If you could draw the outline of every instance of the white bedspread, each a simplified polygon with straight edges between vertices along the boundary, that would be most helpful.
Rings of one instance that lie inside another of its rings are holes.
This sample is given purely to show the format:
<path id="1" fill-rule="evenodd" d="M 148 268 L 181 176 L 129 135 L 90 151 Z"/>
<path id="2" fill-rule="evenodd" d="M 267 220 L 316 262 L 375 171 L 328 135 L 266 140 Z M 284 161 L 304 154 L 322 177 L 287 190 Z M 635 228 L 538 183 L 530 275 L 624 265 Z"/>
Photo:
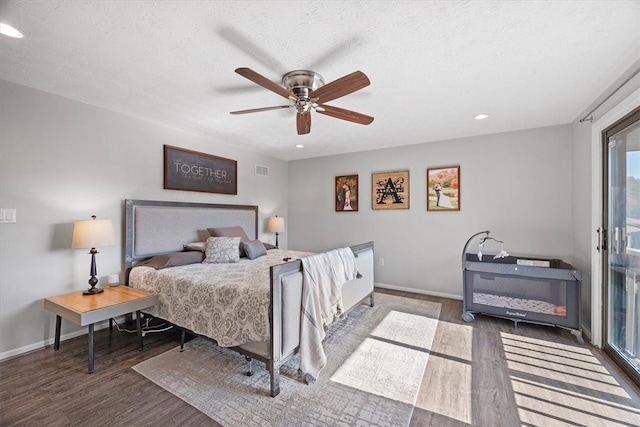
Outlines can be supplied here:
<path id="1" fill-rule="evenodd" d="M 222 347 L 237 346 L 248 342 L 268 340 L 270 336 L 269 315 L 270 287 L 269 266 L 284 263 L 283 258 L 290 257 L 295 260 L 311 253 L 282 250 L 269 250 L 266 255 L 253 260 L 242 258 L 239 263 L 223 264 L 195 264 L 158 270 L 148 267 L 133 267 L 129 280 L 130 286 L 151 292 L 159 296 L 159 304 L 144 311 L 214 340 Z"/>
<path id="2" fill-rule="evenodd" d="M 322 346 L 322 342 L 326 335 L 326 329 L 334 320 L 342 315 L 342 285 L 355 278 L 358 272 L 354 255 L 350 248 L 346 247 L 302 258 L 303 271 L 302 312 L 300 339 L 300 371 L 305 374 L 308 383 L 314 381 L 326 364 L 326 356 Z"/>

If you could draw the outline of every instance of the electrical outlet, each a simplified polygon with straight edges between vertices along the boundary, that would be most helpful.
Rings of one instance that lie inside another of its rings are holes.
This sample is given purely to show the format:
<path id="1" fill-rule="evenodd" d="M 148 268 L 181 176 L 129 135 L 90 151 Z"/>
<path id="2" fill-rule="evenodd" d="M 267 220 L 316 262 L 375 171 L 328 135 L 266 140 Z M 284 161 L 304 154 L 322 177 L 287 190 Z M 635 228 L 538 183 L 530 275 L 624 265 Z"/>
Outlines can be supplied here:
<path id="1" fill-rule="evenodd" d="M 384 258 L 379 258 L 379 266 L 384 266 Z"/>

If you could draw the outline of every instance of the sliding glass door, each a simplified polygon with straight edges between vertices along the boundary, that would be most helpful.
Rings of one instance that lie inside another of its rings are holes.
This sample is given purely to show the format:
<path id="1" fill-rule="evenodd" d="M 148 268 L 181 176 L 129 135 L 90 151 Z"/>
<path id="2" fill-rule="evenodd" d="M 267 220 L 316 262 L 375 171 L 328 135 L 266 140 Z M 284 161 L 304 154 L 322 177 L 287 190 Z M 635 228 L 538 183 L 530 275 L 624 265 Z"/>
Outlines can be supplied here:
<path id="1" fill-rule="evenodd" d="M 604 272 L 604 301 L 605 351 L 640 385 L 640 181 L 640 108 L 635 110 L 603 132 L 605 169 L 604 184 L 604 224 L 602 248 Z"/>

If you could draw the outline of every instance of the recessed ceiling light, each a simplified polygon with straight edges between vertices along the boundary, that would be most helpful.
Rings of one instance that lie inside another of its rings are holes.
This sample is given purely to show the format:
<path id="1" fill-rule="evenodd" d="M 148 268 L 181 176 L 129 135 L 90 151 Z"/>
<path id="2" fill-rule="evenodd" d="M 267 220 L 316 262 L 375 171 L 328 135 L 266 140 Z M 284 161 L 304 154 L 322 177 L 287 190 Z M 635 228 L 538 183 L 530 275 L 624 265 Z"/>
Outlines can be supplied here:
<path id="1" fill-rule="evenodd" d="M 0 23 L 0 33 L 7 36 L 14 38 L 23 38 L 23 34 L 19 31 L 13 27 L 9 25 L 4 23 Z"/>
<path id="2" fill-rule="evenodd" d="M 482 113 L 475 116 L 474 119 L 479 120 L 483 120 L 489 117 L 489 114 L 485 113 Z"/>
<path id="3" fill-rule="evenodd" d="M 298 148 L 304 148 L 304 145 L 300 144 L 296 144 L 295 147 Z"/>

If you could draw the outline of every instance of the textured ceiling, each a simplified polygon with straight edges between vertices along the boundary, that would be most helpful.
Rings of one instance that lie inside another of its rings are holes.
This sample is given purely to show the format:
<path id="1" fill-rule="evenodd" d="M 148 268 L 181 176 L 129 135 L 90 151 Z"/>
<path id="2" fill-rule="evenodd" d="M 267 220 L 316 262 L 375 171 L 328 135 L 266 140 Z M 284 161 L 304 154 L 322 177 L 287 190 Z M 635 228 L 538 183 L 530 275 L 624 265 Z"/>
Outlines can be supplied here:
<path id="1" fill-rule="evenodd" d="M 0 78 L 143 119 L 203 135 L 216 142 L 229 144 L 288 160 L 419 143 L 572 122 L 640 57 L 640 2 L 632 1 L 156 1 L 33 1 L 0 1 L 0 21 L 17 26 L 26 36 L 20 40 L 0 36 Z M 248 67 L 279 83 L 283 74 L 294 69 L 312 69 L 329 82 L 358 69 L 370 77 L 371 86 L 328 103 L 376 117 L 372 125 L 364 126 L 313 113 L 311 134 L 299 136 L 296 132 L 294 108 L 243 115 L 229 115 L 230 111 L 287 104 L 287 100 L 233 73 L 237 67 Z M 472 119 L 479 112 L 489 112 L 492 117 L 481 122 Z M 302 142 L 304 150 L 293 147 Z"/>

